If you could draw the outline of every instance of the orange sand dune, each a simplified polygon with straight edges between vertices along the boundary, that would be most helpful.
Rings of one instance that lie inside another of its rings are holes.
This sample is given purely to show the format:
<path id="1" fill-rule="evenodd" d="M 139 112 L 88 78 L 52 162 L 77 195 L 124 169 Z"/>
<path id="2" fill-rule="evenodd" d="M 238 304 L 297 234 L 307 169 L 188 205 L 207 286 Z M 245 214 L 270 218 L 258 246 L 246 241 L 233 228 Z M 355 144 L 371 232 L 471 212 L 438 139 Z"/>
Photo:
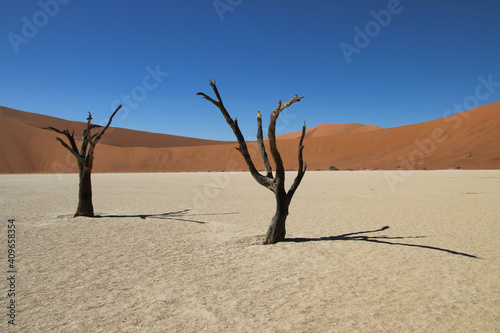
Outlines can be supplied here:
<path id="1" fill-rule="evenodd" d="M 375 125 L 366 125 L 353 123 L 345 124 L 335 124 L 325 123 L 318 126 L 306 129 L 306 133 L 305 138 L 330 136 L 335 135 L 353 133 L 357 133 L 371 131 L 381 129 L 381 128 Z M 301 135 L 302 131 L 300 130 L 295 132 L 285 134 L 277 136 L 277 139 L 285 140 L 286 139 L 299 139 Z"/>
<path id="2" fill-rule="evenodd" d="M 374 125 L 347 124 L 343 125 L 325 124 L 310 129 L 305 142 L 304 158 L 310 170 L 320 169 L 325 170 L 332 166 L 342 169 L 414 169 L 446 169 L 459 167 L 466 169 L 500 169 L 500 101 L 451 116 L 423 123 L 386 129 L 381 129 Z M 110 128 L 96 149 L 94 172 L 165 172 L 188 171 L 230 171 L 247 170 L 246 166 L 236 147 L 237 143 L 205 140 L 115 128 Z M 75 130 L 75 136 L 85 127 L 84 123 L 68 121 L 52 117 L 0 107 L 0 151 L 2 155 L 0 162 L 0 173 L 65 173 L 78 171 L 74 159 L 55 139 L 55 133 L 41 128 L 51 125 L 57 128 Z M 297 149 L 299 132 L 279 136 L 278 146 L 287 169 L 297 169 Z M 256 142 L 249 142 L 249 149 L 258 168 L 262 168 Z"/>
<path id="3" fill-rule="evenodd" d="M 107 130 L 101 142 L 110 146 L 125 147 L 142 147 L 153 148 L 183 146 L 193 146 L 214 145 L 226 142 L 192 138 L 172 135 L 146 132 L 120 128 L 112 127 Z M 4 107 L 0 107 L 0 115 L 1 119 L 7 118 L 31 127 L 38 129 L 50 126 L 60 129 L 67 129 L 75 131 L 75 138 L 79 138 L 81 131 L 85 126 L 84 122 L 71 121 L 44 115 L 20 111 Z"/>

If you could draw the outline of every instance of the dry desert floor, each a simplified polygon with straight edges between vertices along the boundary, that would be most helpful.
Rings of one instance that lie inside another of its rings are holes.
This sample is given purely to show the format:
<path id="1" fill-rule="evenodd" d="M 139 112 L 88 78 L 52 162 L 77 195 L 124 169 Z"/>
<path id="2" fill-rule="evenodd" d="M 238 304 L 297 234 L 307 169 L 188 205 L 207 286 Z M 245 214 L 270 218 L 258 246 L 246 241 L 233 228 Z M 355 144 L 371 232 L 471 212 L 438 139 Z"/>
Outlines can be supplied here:
<path id="1" fill-rule="evenodd" d="M 96 218 L 72 217 L 77 205 L 77 175 L 0 175 L 1 242 L 1 331 L 24 332 L 401 332 L 500 332 L 500 171 L 375 171 L 307 172 L 293 200 L 287 224 L 288 241 L 269 246 L 259 245 L 274 211 L 274 194 L 255 182 L 248 173 L 93 174 L 93 189 Z M 7 242 L 9 219 L 15 219 L 15 297 L 8 297 L 9 282 Z M 7 324 L 10 299 L 16 300 L 15 326 Z M 295 173 L 289 172 L 287 182 L 292 183 Z"/>

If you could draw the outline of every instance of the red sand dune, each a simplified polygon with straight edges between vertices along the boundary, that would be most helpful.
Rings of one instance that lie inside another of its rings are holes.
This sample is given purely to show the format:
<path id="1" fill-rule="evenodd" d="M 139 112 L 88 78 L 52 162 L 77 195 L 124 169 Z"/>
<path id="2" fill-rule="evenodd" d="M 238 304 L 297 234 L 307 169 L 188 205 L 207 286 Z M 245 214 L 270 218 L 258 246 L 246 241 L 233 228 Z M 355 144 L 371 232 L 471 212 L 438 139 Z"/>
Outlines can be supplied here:
<path id="1" fill-rule="evenodd" d="M 324 170 L 332 166 L 342 169 L 413 169 L 416 161 L 418 169 L 446 169 L 460 167 L 464 169 L 500 169 L 500 101 L 447 117 L 423 123 L 386 129 L 381 129 L 374 125 L 348 124 L 324 124 L 310 129 L 305 140 L 304 158 L 310 170 L 320 169 Z M 115 128 L 110 128 L 96 148 L 94 167 L 94 172 L 152 172 L 248 170 L 236 147 L 236 142 L 221 142 Z M 49 126 L 65 129 L 75 130 L 75 138 L 86 125 L 82 122 L 76 122 L 0 107 L 0 150 L 2 157 L 0 161 L 0 173 L 59 173 L 78 172 L 74 157 L 55 140 L 56 133 L 41 128 Z M 297 148 L 300 131 L 278 136 L 278 145 L 287 169 L 297 169 Z M 262 168 L 256 143 L 252 142 L 248 145 L 257 167 Z"/>
<path id="2" fill-rule="evenodd" d="M 306 129 L 306 133 L 305 138 L 330 136 L 342 134 L 357 133 L 370 131 L 382 129 L 375 125 L 366 125 L 353 123 L 345 124 L 335 124 L 325 123 L 318 126 Z M 300 130 L 295 132 L 284 134 L 277 136 L 277 140 L 295 139 L 299 139 L 301 135 L 302 131 Z"/>

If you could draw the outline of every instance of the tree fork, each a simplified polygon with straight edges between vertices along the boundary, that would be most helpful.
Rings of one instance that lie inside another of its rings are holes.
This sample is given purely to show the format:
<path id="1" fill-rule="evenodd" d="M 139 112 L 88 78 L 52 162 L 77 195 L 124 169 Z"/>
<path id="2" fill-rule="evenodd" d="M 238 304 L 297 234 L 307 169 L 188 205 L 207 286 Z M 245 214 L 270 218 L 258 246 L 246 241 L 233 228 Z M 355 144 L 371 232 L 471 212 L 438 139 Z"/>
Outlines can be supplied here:
<path id="1" fill-rule="evenodd" d="M 93 165 L 94 153 L 95 147 L 111 124 L 113 118 L 120 109 L 123 105 L 119 105 L 109 119 L 107 125 L 95 134 L 91 133 L 93 129 L 102 127 L 91 123 L 92 117 L 90 111 L 87 120 L 87 126 L 82 132 L 82 142 L 80 150 L 77 148 L 74 136 L 74 131 L 70 134 L 68 129 L 62 131 L 53 127 L 44 128 L 65 136 L 68 142 L 67 144 L 63 139 L 58 137 L 56 138 L 61 144 L 65 148 L 76 158 L 79 170 L 79 185 L 78 206 L 74 217 L 81 216 L 93 217 L 94 213 L 92 201 L 92 193 L 91 174 Z"/>
<path id="2" fill-rule="evenodd" d="M 302 152 L 304 147 L 303 142 L 305 136 L 306 126 L 304 122 L 304 124 L 298 150 L 298 160 L 299 164 L 298 173 L 291 187 L 287 193 L 284 188 L 285 180 L 285 169 L 279 152 L 277 147 L 275 134 L 276 128 L 276 123 L 280 113 L 295 102 L 299 102 L 303 97 L 294 96 L 291 100 L 283 104 L 280 100 L 278 107 L 272 112 L 268 132 L 268 136 L 271 155 L 275 163 L 276 168 L 275 177 L 273 174 L 263 140 L 262 121 L 261 113 L 257 111 L 257 140 L 262 161 L 266 172 L 265 176 L 259 173 L 256 168 L 248 151 L 245 139 L 240 130 L 236 118 L 233 120 L 226 109 L 223 103 L 215 83 L 210 80 L 210 84 L 218 100 L 216 100 L 201 92 L 196 93 L 218 107 L 237 138 L 239 145 L 237 149 L 242 155 L 248 167 L 251 174 L 256 181 L 263 186 L 271 190 L 275 194 L 276 202 L 276 211 L 266 234 L 263 244 L 274 244 L 285 239 L 286 233 L 286 219 L 288 215 L 290 202 L 306 171 L 307 166 L 303 161 Z"/>

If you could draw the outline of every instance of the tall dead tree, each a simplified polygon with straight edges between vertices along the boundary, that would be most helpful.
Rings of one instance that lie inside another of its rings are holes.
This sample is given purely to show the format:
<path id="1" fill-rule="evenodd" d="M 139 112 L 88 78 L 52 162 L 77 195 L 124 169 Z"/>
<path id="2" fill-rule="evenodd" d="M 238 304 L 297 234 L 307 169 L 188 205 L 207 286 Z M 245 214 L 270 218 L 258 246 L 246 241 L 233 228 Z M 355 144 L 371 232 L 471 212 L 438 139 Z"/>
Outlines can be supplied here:
<path id="1" fill-rule="evenodd" d="M 303 98 L 296 95 L 289 101 L 283 104 L 280 99 L 278 107 L 271 114 L 270 122 L 268 132 L 268 138 L 271 155 L 275 163 L 275 174 L 273 177 L 273 172 L 266 151 L 263 139 L 262 122 L 262 117 L 260 111 L 257 114 L 257 139 L 262 161 L 266 171 L 266 176 L 262 175 L 256 168 L 248 151 L 246 142 L 239 128 L 237 119 L 232 119 L 225 107 L 223 103 L 217 88 L 215 82 L 210 81 L 210 85 L 215 93 L 217 100 L 215 100 L 200 91 L 197 95 L 202 96 L 219 108 L 237 138 L 239 145 L 237 149 L 243 157 L 253 178 L 260 184 L 269 189 L 275 194 L 276 202 L 276 211 L 267 232 L 264 240 L 264 244 L 272 244 L 285 240 L 286 230 L 285 225 L 289 210 L 289 206 L 293 196 L 299 185 L 306 171 L 307 166 L 303 161 L 302 150 L 303 152 L 303 140 L 305 135 L 306 125 L 304 124 L 298 148 L 298 173 L 294 182 L 288 192 L 285 189 L 285 169 L 279 152 L 277 147 L 275 134 L 276 122 L 281 111 Z"/>
<path id="2" fill-rule="evenodd" d="M 74 216 L 84 216 L 93 217 L 94 213 L 92 201 L 92 196 L 91 175 L 94 157 L 94 150 L 96 145 L 100 140 L 110 125 L 114 116 L 123 105 L 119 105 L 110 118 L 106 126 L 103 128 L 99 125 L 91 124 L 92 117 L 90 111 L 87 120 L 87 126 L 82 132 L 82 142 L 80 150 L 77 147 L 74 136 L 74 131 L 70 134 L 68 129 L 62 131 L 50 126 L 46 128 L 66 137 L 69 143 L 58 137 L 57 138 L 61 145 L 69 151 L 76 158 L 79 170 L 79 197 L 77 210 Z M 101 130 L 96 133 L 92 134 L 92 130 L 101 128 Z"/>

